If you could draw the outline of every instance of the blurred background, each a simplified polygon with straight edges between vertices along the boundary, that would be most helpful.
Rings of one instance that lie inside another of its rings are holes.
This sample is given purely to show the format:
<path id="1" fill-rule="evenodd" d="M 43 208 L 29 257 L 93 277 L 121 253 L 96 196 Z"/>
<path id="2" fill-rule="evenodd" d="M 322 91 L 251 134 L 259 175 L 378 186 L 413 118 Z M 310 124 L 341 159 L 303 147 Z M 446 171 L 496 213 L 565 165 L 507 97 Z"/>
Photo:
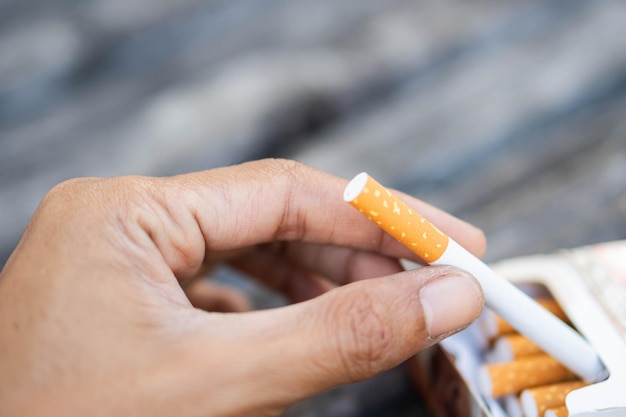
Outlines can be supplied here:
<path id="1" fill-rule="evenodd" d="M 489 241 L 488 261 L 599 242 L 626 238 L 626 3 L 621 0 L 546 0 L 542 1 L 446 0 L 115 0 L 0 0 L 0 266 L 5 262 L 41 198 L 56 183 L 75 176 L 166 175 L 216 167 L 264 157 L 290 157 L 346 178 L 366 169 L 381 182 L 417 196 L 483 228 Z M 293 407 L 287 416 L 415 416 L 424 414 L 402 371 L 393 371 L 374 380 L 339 389 Z M 224 272 L 223 276 L 253 292 L 258 291 Z"/>

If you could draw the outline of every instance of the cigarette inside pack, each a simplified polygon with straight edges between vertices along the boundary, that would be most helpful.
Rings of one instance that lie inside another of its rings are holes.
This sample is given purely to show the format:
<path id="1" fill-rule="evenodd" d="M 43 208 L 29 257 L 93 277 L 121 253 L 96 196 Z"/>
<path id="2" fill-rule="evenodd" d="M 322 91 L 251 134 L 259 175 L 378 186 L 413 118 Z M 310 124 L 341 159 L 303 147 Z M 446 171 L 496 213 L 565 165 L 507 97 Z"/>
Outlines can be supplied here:
<path id="1" fill-rule="evenodd" d="M 425 352 L 420 353 L 411 364 L 414 379 L 434 417 L 585 417 L 626 416 L 626 316 L 612 307 L 626 303 L 626 242 L 614 242 L 608 251 L 605 243 L 599 252 L 597 247 L 587 247 L 553 254 L 506 260 L 493 266 L 503 275 L 547 309 L 589 340 L 607 367 L 610 376 L 605 380 L 593 383 L 582 380 L 491 311 L 486 309 L 477 322 L 467 329 Z M 613 284 L 617 281 L 624 283 L 621 287 L 613 285 L 610 295 L 599 282 L 606 282 L 607 274 L 613 274 Z"/>
<path id="2" fill-rule="evenodd" d="M 542 417 L 546 411 L 561 412 L 564 407 L 567 412 L 565 400 L 567 394 L 576 389 L 588 385 L 555 359 L 544 352 L 526 337 L 517 333 L 513 328 L 492 312 L 486 311 L 478 323 L 488 346 L 485 352 L 484 363 L 478 368 L 478 390 L 482 396 L 491 400 L 499 400 L 504 410 L 511 416 Z M 542 297 L 535 300 L 565 322 L 569 319 L 554 298 Z"/>

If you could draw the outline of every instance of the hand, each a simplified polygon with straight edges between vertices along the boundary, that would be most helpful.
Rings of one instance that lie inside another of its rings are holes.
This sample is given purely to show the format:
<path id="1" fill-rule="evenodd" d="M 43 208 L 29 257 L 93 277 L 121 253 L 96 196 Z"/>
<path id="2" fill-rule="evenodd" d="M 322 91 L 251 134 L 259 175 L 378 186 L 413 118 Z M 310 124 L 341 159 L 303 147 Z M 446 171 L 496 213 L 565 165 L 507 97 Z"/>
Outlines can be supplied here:
<path id="1" fill-rule="evenodd" d="M 0 415 L 26 415 L 273 416 L 294 402 L 340 384 L 363 380 L 397 365 L 420 350 L 467 326 L 478 316 L 484 300 L 477 282 L 464 272 L 446 267 L 427 267 L 402 273 L 398 258 L 417 259 L 341 199 L 346 182 L 295 162 L 270 160 L 168 178 L 126 177 L 110 179 L 76 179 L 58 185 L 45 197 L 0 276 Z M 247 302 L 225 291 L 219 296 L 195 279 L 218 261 L 226 261 L 296 301 L 309 300 L 277 309 L 238 313 L 205 312 L 191 304 L 209 309 L 244 310 Z M 480 257 L 485 245 L 483 234 L 473 227 L 406 195 L 406 200 L 448 234 Z"/>

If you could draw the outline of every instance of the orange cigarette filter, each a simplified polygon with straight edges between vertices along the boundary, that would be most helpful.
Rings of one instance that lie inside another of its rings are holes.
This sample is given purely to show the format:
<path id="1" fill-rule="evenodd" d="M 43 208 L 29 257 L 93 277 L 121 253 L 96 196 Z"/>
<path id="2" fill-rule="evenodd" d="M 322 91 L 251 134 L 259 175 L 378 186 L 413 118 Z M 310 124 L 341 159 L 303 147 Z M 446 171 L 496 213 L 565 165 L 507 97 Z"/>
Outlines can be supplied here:
<path id="1" fill-rule="evenodd" d="M 479 386 L 482 393 L 487 396 L 495 397 L 499 397 L 510 394 L 516 394 L 526 389 L 532 388 L 544 385 L 574 380 L 575 376 L 572 372 L 559 363 L 555 358 L 545 354 L 539 354 L 510 362 L 484 365 L 479 372 Z"/>
<path id="2" fill-rule="evenodd" d="M 541 417 L 547 409 L 555 408 L 565 406 L 565 398 L 570 392 L 588 385 L 586 382 L 580 381 L 567 382 L 534 388 L 525 390 L 521 393 L 520 398 L 525 417 Z"/>
<path id="3" fill-rule="evenodd" d="M 544 353 L 537 345 L 525 336 L 518 334 L 511 334 L 503 336 L 496 340 L 493 346 L 494 360 L 501 362 L 506 362 L 521 358 Z"/>
<path id="4" fill-rule="evenodd" d="M 388 233 L 399 241 L 422 259 L 428 262 L 433 262 L 440 258 L 447 249 L 449 238 L 413 209 L 401 200 L 393 195 L 378 182 L 369 177 L 360 194 L 349 202 L 353 206 Z"/>
<path id="5" fill-rule="evenodd" d="M 494 314 L 495 328 L 495 334 L 498 335 L 515 333 L 515 329 L 507 322 L 499 316 Z"/>
<path id="6" fill-rule="evenodd" d="M 547 410 L 546 411 L 543 416 L 546 417 L 568 417 L 569 415 L 568 409 L 564 406 L 560 406 L 560 407 L 551 408 Z"/>

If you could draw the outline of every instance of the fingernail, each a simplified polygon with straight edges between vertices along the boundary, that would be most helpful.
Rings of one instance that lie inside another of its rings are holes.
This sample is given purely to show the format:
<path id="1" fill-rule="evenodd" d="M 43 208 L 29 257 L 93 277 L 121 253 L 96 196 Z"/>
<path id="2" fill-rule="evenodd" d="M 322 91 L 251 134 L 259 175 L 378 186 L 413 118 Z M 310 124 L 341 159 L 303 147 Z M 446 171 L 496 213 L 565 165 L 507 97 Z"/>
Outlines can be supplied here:
<path id="1" fill-rule="evenodd" d="M 478 284 L 472 277 L 461 271 L 455 271 L 431 280 L 420 290 L 420 299 L 429 336 L 433 339 L 455 332 L 464 328 L 476 319 L 480 313 L 483 303 L 483 296 Z"/>

